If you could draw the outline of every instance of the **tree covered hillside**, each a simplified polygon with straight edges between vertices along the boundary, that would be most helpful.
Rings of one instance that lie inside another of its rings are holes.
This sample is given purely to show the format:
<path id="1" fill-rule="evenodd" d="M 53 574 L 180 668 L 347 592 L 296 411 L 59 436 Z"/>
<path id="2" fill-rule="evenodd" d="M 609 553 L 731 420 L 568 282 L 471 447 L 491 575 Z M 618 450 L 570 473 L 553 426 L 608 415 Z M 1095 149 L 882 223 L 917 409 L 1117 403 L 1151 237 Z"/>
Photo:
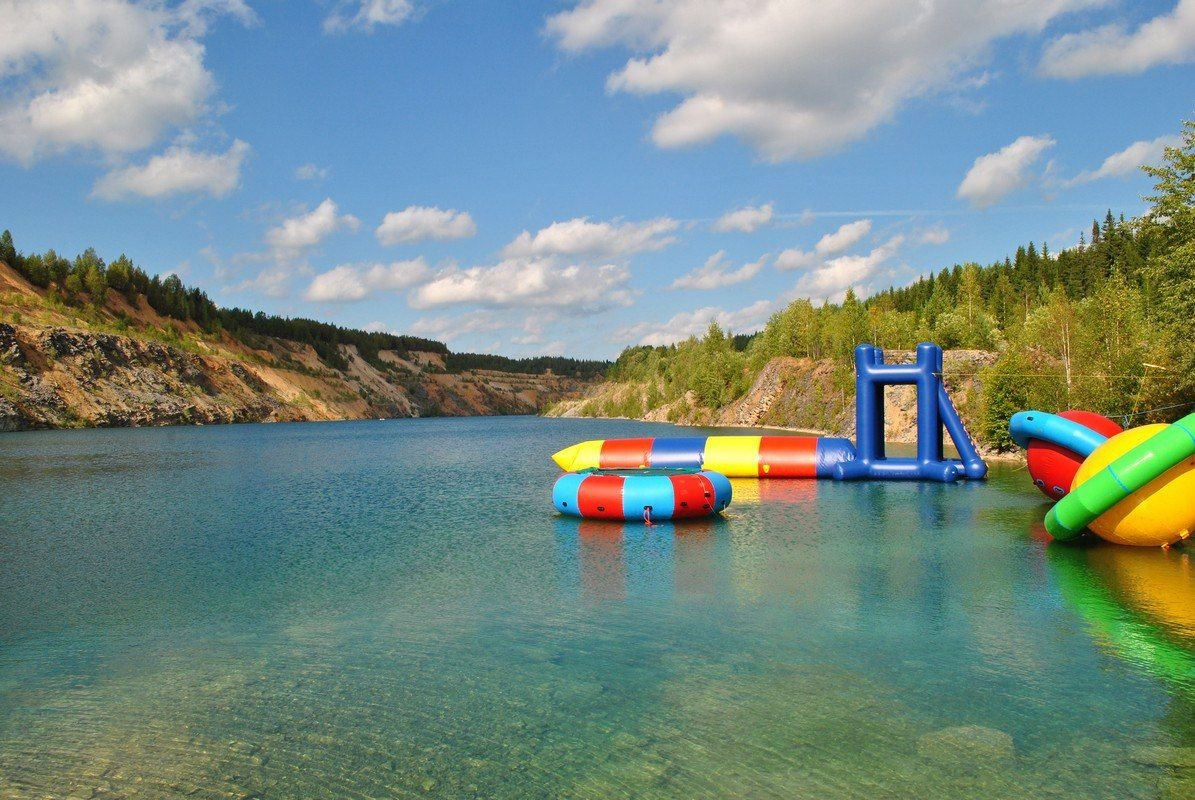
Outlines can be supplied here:
<path id="1" fill-rule="evenodd" d="M 0 261 L 10 265 L 35 286 L 45 290 L 48 303 L 98 315 L 104 307 L 109 291 L 121 293 L 134 308 L 141 296 L 158 314 L 183 322 L 193 322 L 209 335 L 223 331 L 251 344 L 253 336 L 267 336 L 310 345 L 324 362 L 340 371 L 347 367 L 340 345 L 353 345 L 367 362 L 384 369 L 378 351 L 390 350 L 404 357 L 413 351 L 442 354 L 448 372 L 481 369 L 519 373 L 540 373 L 549 370 L 558 375 L 588 378 L 601 375 L 610 362 L 545 356 L 519 359 L 487 354 L 453 353 L 441 342 L 413 336 L 357 330 L 311 319 L 282 317 L 239 308 L 223 308 L 216 305 L 201 288 L 185 286 L 177 275 L 151 276 L 123 254 L 109 264 L 91 248 L 69 260 L 51 249 L 42 254 L 22 254 L 16 249 L 11 232 L 5 229 L 0 236 Z"/>
<path id="2" fill-rule="evenodd" d="M 1030 241 L 1003 260 L 992 264 L 960 263 L 906 287 L 888 289 L 861 302 L 850 289 L 841 304 L 796 301 L 774 315 L 754 337 L 732 337 L 712 323 L 706 335 L 666 347 L 633 346 L 623 351 L 608 375 L 614 380 L 642 385 L 642 392 L 624 408 L 602 410 L 630 416 L 683 400 L 714 409 L 742 396 L 768 361 L 779 356 L 835 359 L 843 368 L 835 371 L 844 391 L 853 391 L 851 365 L 854 346 L 867 341 L 889 349 L 906 349 L 928 339 L 945 347 L 998 351 L 998 361 L 982 373 L 983 397 L 977 434 L 990 447 L 1008 447 L 1007 420 L 1016 410 L 1083 408 L 1139 422 L 1173 419 L 1195 404 L 1195 354 L 1190 327 L 1195 314 L 1195 122 L 1185 122 L 1180 146 L 1166 149 L 1163 165 L 1144 168 L 1157 182 L 1149 211 L 1138 219 L 1108 214 L 1094 222 L 1077 247 L 1055 253 Z"/>

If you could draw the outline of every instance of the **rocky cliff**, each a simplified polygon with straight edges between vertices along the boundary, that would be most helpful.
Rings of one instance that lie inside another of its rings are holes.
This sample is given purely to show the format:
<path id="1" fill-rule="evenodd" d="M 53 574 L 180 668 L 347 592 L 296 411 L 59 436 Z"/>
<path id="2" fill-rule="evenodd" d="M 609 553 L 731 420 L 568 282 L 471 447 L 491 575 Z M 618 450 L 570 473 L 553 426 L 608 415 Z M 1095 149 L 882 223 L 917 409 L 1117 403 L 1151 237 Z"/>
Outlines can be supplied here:
<path id="1" fill-rule="evenodd" d="M 261 336 L 247 342 L 158 316 L 143 300 L 135 307 L 114 292 L 101 310 L 62 305 L 0 263 L 0 431 L 41 428 L 191 424 L 535 413 L 554 401 L 579 396 L 586 383 L 570 377 L 478 371 L 447 373 L 440 354 L 381 351 L 371 364 L 349 345 L 340 348 L 347 367 L 336 369 L 323 362 L 309 345 Z"/>
<path id="2" fill-rule="evenodd" d="M 661 392 L 645 385 L 607 382 L 593 385 L 582 397 L 557 404 L 547 412 L 554 416 L 623 416 L 693 425 L 787 428 L 853 438 L 855 429 L 853 369 L 830 361 L 782 357 L 771 360 L 756 378 L 747 394 L 734 402 L 715 410 L 699 406 L 691 396 L 648 409 L 648 398 Z M 955 350 L 944 354 L 944 378 L 947 389 L 965 423 L 973 429 L 982 387 L 978 372 L 994 363 L 998 354 L 981 351 Z M 916 392 L 913 386 L 895 386 L 885 392 L 886 440 L 897 442 L 916 441 Z M 913 361 L 912 351 L 890 351 L 885 354 L 890 363 Z"/>

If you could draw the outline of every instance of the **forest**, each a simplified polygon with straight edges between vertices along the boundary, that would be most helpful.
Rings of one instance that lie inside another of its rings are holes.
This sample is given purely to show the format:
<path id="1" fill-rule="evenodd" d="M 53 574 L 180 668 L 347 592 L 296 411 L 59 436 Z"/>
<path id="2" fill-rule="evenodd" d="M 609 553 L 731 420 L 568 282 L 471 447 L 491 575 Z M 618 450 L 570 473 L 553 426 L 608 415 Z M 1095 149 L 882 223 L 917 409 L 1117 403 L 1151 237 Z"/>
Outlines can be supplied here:
<path id="1" fill-rule="evenodd" d="M 42 254 L 24 254 L 17 250 L 10 230 L 0 233 L 0 261 L 7 263 L 38 288 L 47 289 L 48 301 L 66 306 L 102 308 L 109 290 L 121 293 L 134 306 L 142 296 L 158 314 L 183 322 L 192 321 L 210 335 L 224 331 L 252 346 L 254 336 L 268 336 L 310 345 L 324 362 L 337 369 L 346 369 L 348 365 L 339 347 L 352 344 L 366 361 L 385 370 L 377 354 L 382 350 L 391 350 L 404 357 L 412 351 L 443 354 L 447 372 L 481 369 L 521 373 L 541 373 L 549 369 L 556 374 L 588 378 L 600 375 L 609 367 L 609 362 L 545 356 L 519 359 L 489 354 L 452 353 L 444 343 L 419 337 L 353 329 L 311 319 L 283 317 L 240 308 L 223 308 L 214 303 L 202 289 L 185 286 L 177 275 L 151 276 L 123 254 L 108 264 L 92 247 L 70 260 L 51 249 Z"/>
<path id="2" fill-rule="evenodd" d="M 1077 246 L 1056 252 L 1030 241 L 996 264 L 960 263 L 905 287 L 888 289 L 861 300 L 849 289 L 840 303 L 815 304 L 802 298 L 775 314 L 761 331 L 750 337 L 733 336 L 712 322 L 705 336 L 662 347 L 637 346 L 624 349 L 607 375 L 612 380 L 643 385 L 644 410 L 619 410 L 630 416 L 685 398 L 708 408 L 718 408 L 744 395 L 768 361 L 781 355 L 835 360 L 844 392 L 854 392 L 850 377 L 854 346 L 867 341 L 888 349 L 910 349 L 919 341 L 934 341 L 945 347 L 998 352 L 996 363 L 979 374 L 983 391 L 976 437 L 997 450 L 1009 448 L 1008 418 L 1018 410 L 1084 408 L 1137 424 L 1172 420 L 1195 407 L 1195 353 L 1189 328 L 1195 315 L 1195 122 L 1186 121 L 1179 146 L 1168 148 L 1160 166 L 1143 168 L 1155 181 L 1148 212 L 1130 220 L 1109 211 L 1085 232 Z"/>
<path id="3" fill-rule="evenodd" d="M 1142 168 L 1155 182 L 1146 213 L 1129 219 L 1109 211 L 1083 234 L 1078 245 L 1056 252 L 1030 241 L 999 262 L 958 264 L 899 288 L 893 287 L 862 300 L 850 289 L 840 303 L 797 300 L 773 316 L 758 334 L 733 334 L 712 323 L 705 335 L 662 347 L 626 347 L 614 364 L 557 357 L 514 359 L 488 354 L 451 353 L 443 343 L 420 338 L 344 328 L 328 323 L 216 306 L 201 289 L 185 286 L 176 275 L 151 277 L 123 255 L 108 264 L 90 248 L 69 261 L 52 250 L 42 254 L 21 255 L 7 229 L 0 237 L 0 257 L 35 285 L 47 289 L 51 302 L 101 307 L 108 290 L 119 291 L 134 303 L 140 295 L 160 314 L 252 342 L 254 336 L 270 336 L 310 344 L 327 364 L 343 369 L 342 344 L 355 345 L 366 361 L 377 362 L 379 349 L 443 353 L 449 371 L 480 369 L 596 377 L 604 372 L 610 380 L 643 386 L 641 401 L 616 413 L 632 417 L 682 398 L 708 408 L 718 408 L 744 395 L 767 362 L 779 356 L 834 360 L 843 392 L 853 392 L 850 367 L 854 346 L 866 341 L 890 350 L 911 349 L 918 341 L 934 341 L 945 347 L 997 352 L 996 362 L 979 374 L 983 394 L 975 434 L 984 444 L 998 449 L 1010 447 L 1007 420 L 1016 410 L 1083 408 L 1135 423 L 1172 420 L 1195 406 L 1195 352 L 1188 327 L 1195 316 L 1195 121 L 1185 121 L 1179 146 L 1167 148 L 1161 164 Z"/>

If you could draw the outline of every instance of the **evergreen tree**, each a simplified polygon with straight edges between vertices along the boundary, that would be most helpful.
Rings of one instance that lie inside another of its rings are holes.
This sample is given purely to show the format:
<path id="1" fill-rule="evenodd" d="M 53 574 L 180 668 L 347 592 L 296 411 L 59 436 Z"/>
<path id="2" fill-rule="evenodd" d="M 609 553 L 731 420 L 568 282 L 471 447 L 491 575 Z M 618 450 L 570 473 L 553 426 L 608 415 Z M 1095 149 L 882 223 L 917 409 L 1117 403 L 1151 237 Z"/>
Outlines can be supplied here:
<path id="1" fill-rule="evenodd" d="M 11 232 L 7 228 L 0 235 L 0 260 L 13 268 L 17 268 L 18 255 L 16 250 Z"/>

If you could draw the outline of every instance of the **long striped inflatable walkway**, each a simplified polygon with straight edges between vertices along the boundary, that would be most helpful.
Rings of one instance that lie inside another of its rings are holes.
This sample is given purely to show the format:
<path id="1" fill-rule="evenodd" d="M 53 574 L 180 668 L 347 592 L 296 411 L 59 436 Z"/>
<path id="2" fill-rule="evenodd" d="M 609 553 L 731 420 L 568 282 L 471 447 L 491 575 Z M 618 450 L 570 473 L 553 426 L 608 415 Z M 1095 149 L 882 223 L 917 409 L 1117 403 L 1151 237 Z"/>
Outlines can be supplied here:
<path id="1" fill-rule="evenodd" d="M 689 468 L 719 472 L 729 477 L 833 478 L 835 464 L 855 459 L 855 448 L 848 439 L 804 436 L 725 436 L 591 440 L 572 445 L 554 454 L 553 459 L 566 473 L 588 469 Z"/>

